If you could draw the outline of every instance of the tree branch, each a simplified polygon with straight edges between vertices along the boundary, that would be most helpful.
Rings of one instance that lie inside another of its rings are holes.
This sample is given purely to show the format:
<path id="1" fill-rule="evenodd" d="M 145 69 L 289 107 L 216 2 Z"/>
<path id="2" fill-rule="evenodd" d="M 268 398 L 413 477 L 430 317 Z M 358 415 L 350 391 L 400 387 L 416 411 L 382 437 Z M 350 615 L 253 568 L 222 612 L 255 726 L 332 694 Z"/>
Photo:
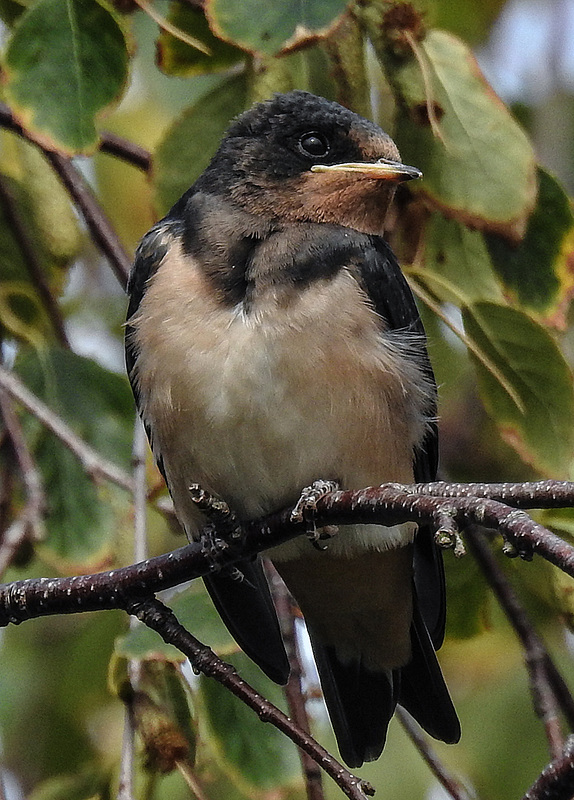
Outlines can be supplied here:
<path id="1" fill-rule="evenodd" d="M 506 504 L 514 508 L 527 509 L 537 509 L 560 508 L 574 506 L 574 482 L 550 480 L 518 483 L 452 483 L 441 481 L 416 484 L 413 491 L 425 495 L 448 498 L 470 497 L 479 498 L 484 498 Z"/>
<path id="2" fill-rule="evenodd" d="M 220 660 L 211 650 L 196 639 L 180 624 L 171 610 L 154 598 L 127 603 L 126 610 L 136 616 L 149 627 L 158 632 L 164 641 L 175 646 L 189 658 L 194 669 L 209 677 L 214 678 L 255 711 L 263 722 L 270 722 L 287 736 L 300 748 L 310 755 L 337 784 L 347 796 L 353 800 L 363 800 L 374 793 L 373 787 L 351 774 L 308 734 L 301 730 L 282 712 L 251 687 L 238 675 L 233 667 Z"/>
<path id="3" fill-rule="evenodd" d="M 62 315 L 56 299 L 52 293 L 50 287 L 38 258 L 35 250 L 28 236 L 25 225 L 20 217 L 11 193 L 6 185 L 4 180 L 0 179 L 0 204 L 21 253 L 33 286 L 41 301 L 48 317 L 57 340 L 62 346 L 68 348 L 69 344 Z"/>
<path id="4" fill-rule="evenodd" d="M 26 139 L 42 150 L 80 211 L 93 238 L 109 261 L 112 268 L 122 287 L 125 288 L 131 267 L 131 261 L 106 215 L 85 180 L 73 164 L 70 158 L 57 151 L 45 148 L 22 127 L 6 104 L 0 102 L 0 125 Z M 106 144 L 112 149 L 121 150 L 127 159 L 129 151 L 134 157 L 134 149 L 119 145 L 119 137 L 111 137 Z M 142 153 L 139 157 L 141 163 Z"/>
<path id="5" fill-rule="evenodd" d="M 69 158 L 54 151 L 44 150 L 45 154 L 82 215 L 90 232 L 92 237 L 108 260 L 121 286 L 125 289 L 131 268 L 131 260 L 120 241 L 107 216 L 85 180 Z"/>
<path id="6" fill-rule="evenodd" d="M 115 608 L 122 608 L 134 614 L 193 659 L 196 668 L 231 685 L 238 681 L 239 696 L 244 698 L 245 684 L 236 676 L 228 680 L 230 667 L 215 666 L 210 651 L 191 637 L 169 611 L 152 599 L 153 593 L 225 567 L 305 532 L 307 522 L 294 520 L 292 510 L 288 509 L 259 520 L 238 523 L 223 503 L 202 493 L 202 506 L 212 507 L 209 547 L 194 543 L 171 553 L 121 569 L 89 576 L 57 579 L 37 579 L 15 582 L 0 588 L 0 626 L 43 615 Z M 352 492 L 333 492 L 317 502 L 316 524 L 320 527 L 327 525 L 377 523 L 389 526 L 410 520 L 447 528 L 449 532 L 470 524 L 480 524 L 498 528 L 526 557 L 537 551 L 571 574 L 574 563 L 574 549 L 534 522 L 524 513 L 496 501 L 482 498 L 424 496 L 418 487 L 389 484 Z M 307 752 L 318 758 L 320 765 L 332 775 L 341 775 L 340 768 L 325 751 L 317 751 L 310 737 L 285 718 L 279 724 L 267 706 L 261 706 L 259 696 L 248 701 L 264 719 L 271 720 Z M 364 797 L 368 790 L 348 774 L 346 790 L 349 797 Z M 574 491 L 574 484 L 554 484 L 553 489 L 569 499 Z M 213 519 L 219 519 L 219 528 L 225 538 L 213 539 Z M 449 487 L 443 483 L 440 490 L 448 493 Z M 528 492 L 528 484 L 522 490 Z"/>
<path id="7" fill-rule="evenodd" d="M 495 593 L 505 613 L 521 642 L 524 652 L 525 661 L 529 676 L 535 711 L 544 724 L 552 758 L 556 758 L 563 752 L 564 742 L 560 726 L 558 711 L 560 707 L 568 720 L 570 727 L 574 729 L 574 701 L 543 643 L 530 621 L 526 612 L 509 582 L 496 561 L 483 533 L 477 527 L 471 526 L 466 531 L 466 539 L 470 549 Z M 558 683 L 558 693 L 554 688 Z"/>
<path id="8" fill-rule="evenodd" d="M 225 539 L 217 539 L 217 559 L 213 555 L 213 542 L 204 549 L 200 543 L 193 543 L 168 554 L 111 572 L 57 579 L 33 579 L 13 583 L 0 589 L 0 625 L 43 615 L 124 607 L 126 595 L 138 596 L 147 595 L 233 564 L 238 560 L 278 545 L 306 531 L 306 522 L 292 521 L 290 508 L 261 519 L 243 522 L 237 532 L 230 536 L 227 528 L 223 527 Z M 317 501 L 316 526 L 355 524 L 372 524 L 393 525 L 408 521 L 438 526 L 446 516 L 458 525 L 478 524 L 499 528 L 502 534 L 516 541 L 521 552 L 527 556 L 535 550 L 572 576 L 574 572 L 574 548 L 531 520 L 526 514 L 494 501 L 470 498 L 442 498 L 421 496 L 415 487 L 387 484 L 356 491 L 333 492 Z M 4 372 L 0 367 L 0 386 Z"/>
<path id="9" fill-rule="evenodd" d="M 133 481 L 131 477 L 118 467 L 104 458 L 79 437 L 75 433 L 65 422 L 25 386 L 21 380 L 12 372 L 0 365 L 0 388 L 28 410 L 32 414 L 49 430 L 61 440 L 64 444 L 78 459 L 86 472 L 95 479 L 104 478 L 129 491 L 133 492 Z"/>
<path id="10" fill-rule="evenodd" d="M 560 757 L 552 761 L 543 771 L 536 781 L 525 794 L 522 800 L 571 800 L 574 795 L 574 736 L 570 736 Z"/>

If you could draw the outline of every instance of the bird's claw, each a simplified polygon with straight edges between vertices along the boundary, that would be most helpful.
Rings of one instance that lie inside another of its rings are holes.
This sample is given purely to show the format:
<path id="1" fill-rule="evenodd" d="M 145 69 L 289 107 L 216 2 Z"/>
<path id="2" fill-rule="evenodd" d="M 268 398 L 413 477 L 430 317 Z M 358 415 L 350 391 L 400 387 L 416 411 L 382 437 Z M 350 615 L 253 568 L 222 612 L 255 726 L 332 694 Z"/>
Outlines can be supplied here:
<path id="1" fill-rule="evenodd" d="M 322 551 L 327 549 L 327 544 L 322 541 L 331 538 L 337 531 L 336 526 L 327 526 L 317 529 L 315 518 L 318 500 L 339 488 L 339 484 L 335 481 L 317 480 L 310 486 L 304 488 L 290 516 L 291 522 L 304 522 L 306 526 L 306 534 L 315 548 Z"/>
<path id="2" fill-rule="evenodd" d="M 200 532 L 199 541 L 201 545 L 202 551 L 210 566 L 210 572 L 219 572 L 228 576 L 233 580 L 243 581 L 244 575 L 237 567 L 231 566 L 222 568 L 220 564 L 220 555 L 226 551 L 231 541 L 240 539 L 242 535 L 242 527 L 236 515 L 225 501 L 203 489 L 199 484 L 193 484 L 188 488 L 191 498 L 199 510 L 204 514 L 208 521 Z"/>
<path id="3" fill-rule="evenodd" d="M 209 522 L 201 531 L 199 539 L 202 552 L 209 564 L 210 572 L 218 572 L 222 569 L 219 562 L 220 554 L 227 549 L 227 544 L 223 538 L 218 535 L 216 526 Z"/>
<path id="4" fill-rule="evenodd" d="M 189 491 L 192 500 L 196 506 L 205 516 L 208 520 L 210 524 L 220 532 L 224 538 L 236 539 L 240 538 L 242 531 L 241 524 L 235 513 L 225 501 L 219 497 L 210 493 L 202 488 L 199 484 L 190 484 Z"/>

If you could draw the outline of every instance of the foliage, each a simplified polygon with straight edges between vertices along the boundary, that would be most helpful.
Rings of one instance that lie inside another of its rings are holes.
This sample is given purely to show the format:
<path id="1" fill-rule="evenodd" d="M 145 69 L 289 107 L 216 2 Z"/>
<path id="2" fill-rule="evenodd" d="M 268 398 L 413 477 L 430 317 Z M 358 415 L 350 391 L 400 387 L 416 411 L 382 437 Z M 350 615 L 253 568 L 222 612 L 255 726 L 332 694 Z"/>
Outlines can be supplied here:
<path id="1" fill-rule="evenodd" d="M 71 207 L 67 193 L 32 141 L 48 152 L 82 157 L 98 198 L 130 252 L 154 219 L 165 212 L 206 166 L 231 118 L 252 102 L 276 92 L 300 87 L 345 103 L 387 126 L 406 161 L 423 169 L 423 180 L 400 191 L 388 234 L 417 295 L 437 317 L 429 319 L 430 347 L 441 389 L 444 476 L 479 479 L 572 476 L 574 444 L 574 389 L 567 326 L 573 288 L 574 216 L 560 181 L 537 165 L 532 140 L 484 79 L 469 45 L 458 35 L 481 41 L 501 3 L 463 4 L 456 16 L 447 0 L 431 0 L 424 6 L 386 0 L 304 0 L 276 3 L 265 0 L 206 0 L 202 3 L 169 2 L 161 29 L 127 0 L 110 5 L 102 0 L 0 0 L 0 15 L 9 29 L 2 57 L 2 96 L 24 129 L 24 139 L 9 126 L 0 131 L 0 329 L 4 358 L 32 391 L 102 456 L 128 469 L 134 410 L 118 354 L 122 331 L 124 300 Z M 140 628 L 115 640 L 122 626 L 99 618 L 9 630 L 2 645 L 7 677 L 1 690 L 0 720 L 5 762 L 31 798 L 107 798 L 116 792 L 122 706 L 129 663 L 141 661 L 147 671 L 138 711 L 146 745 L 160 729 L 185 742 L 185 761 L 207 797 L 302 797 L 293 751 L 218 686 L 203 679 L 192 684 L 191 700 L 178 656 Z M 496 800 L 520 796 L 545 762 L 543 735 L 522 692 L 520 701 L 513 689 L 520 658 L 503 623 L 492 610 L 479 570 L 464 562 L 447 566 L 452 595 L 445 669 L 463 719 L 464 743 L 444 756 Z M 131 561 L 125 535 L 131 521 L 130 497 L 124 490 L 90 476 L 69 450 L 31 415 L 21 415 L 21 423 L 47 499 L 43 542 L 23 541 L 6 577 L 93 570 Z M 549 567 L 519 584 L 523 598 L 561 654 L 560 613 L 572 620 L 571 592 Z M 382 760 L 363 773 L 378 785 L 400 772 L 393 797 L 421 796 L 430 779 L 420 763 L 405 771 L 401 733 L 394 729 Z M 189 628 L 226 656 L 236 650 L 199 585 L 172 601 Z M 0 445 L 0 527 L 4 531 L 26 507 L 26 486 L 15 450 L 5 437 Z M 117 166 L 99 149 L 104 126 L 154 150 L 148 188 L 134 167 Z M 181 799 L 192 795 L 173 767 L 161 769 L 148 751 L 147 764 L 138 771 L 140 796 Z M 169 550 L 178 544 L 159 513 L 148 511 L 152 551 Z M 520 752 L 503 738 L 510 723 L 531 743 Z M 571 515 L 554 515 L 551 523 L 564 532 L 571 529 Z M 502 687 L 483 702 L 483 681 Z M 105 666 L 113 653 L 109 693 L 105 688 Z M 521 579 L 529 567 L 504 567 Z M 159 476 L 149 463 L 149 480 L 159 486 Z M 324 719 L 319 711 L 314 726 L 323 733 Z M 470 648 L 474 647 L 471 664 L 460 665 Z M 253 669 L 235 653 L 245 675 Z M 262 681 L 262 693 L 279 691 Z M 61 335 L 62 319 L 71 342 Z"/>

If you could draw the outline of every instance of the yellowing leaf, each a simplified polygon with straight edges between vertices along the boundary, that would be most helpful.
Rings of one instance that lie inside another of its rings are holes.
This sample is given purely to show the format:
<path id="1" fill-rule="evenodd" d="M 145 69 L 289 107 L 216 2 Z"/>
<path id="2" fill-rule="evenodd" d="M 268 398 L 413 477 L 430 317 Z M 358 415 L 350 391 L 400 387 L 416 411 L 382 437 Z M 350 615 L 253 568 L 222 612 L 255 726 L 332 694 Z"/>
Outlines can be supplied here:
<path id="1" fill-rule="evenodd" d="M 574 291 L 574 218 L 568 197 L 554 177 L 539 168 L 539 189 L 536 207 L 529 218 L 525 238 L 516 246 L 497 235 L 489 235 L 486 240 L 493 266 L 513 298 L 524 307 L 534 312 L 548 323 L 560 328 L 566 328 L 568 310 Z"/>
<path id="2" fill-rule="evenodd" d="M 268 0 L 253 0 L 247 4 L 244 0 L 206 0 L 205 9 L 211 28 L 216 35 L 250 52 L 262 54 L 273 55 L 282 50 L 288 50 L 316 40 L 325 36 L 331 31 L 348 4 L 348 0 L 285 0 L 279 4 Z"/>
<path id="3" fill-rule="evenodd" d="M 400 111 L 397 126 L 396 138 L 404 160 L 423 170 L 423 181 L 414 190 L 423 193 L 431 205 L 448 216 L 483 230 L 496 231 L 514 240 L 519 239 L 535 202 L 536 190 L 534 153 L 526 135 L 485 80 L 469 48 L 457 38 L 443 31 L 431 30 L 421 42 L 414 43 L 419 58 L 386 56 L 386 64 L 392 85 L 399 97 Z"/>
<path id="4" fill-rule="evenodd" d="M 116 18 L 108 8 L 96 0 L 39 0 L 21 16 L 7 45 L 4 63 L 6 83 L 6 98 L 19 118 L 32 135 L 47 146 L 73 153 L 92 152 L 97 144 L 95 116 L 119 96 L 127 78 L 128 52 L 126 38 Z"/>

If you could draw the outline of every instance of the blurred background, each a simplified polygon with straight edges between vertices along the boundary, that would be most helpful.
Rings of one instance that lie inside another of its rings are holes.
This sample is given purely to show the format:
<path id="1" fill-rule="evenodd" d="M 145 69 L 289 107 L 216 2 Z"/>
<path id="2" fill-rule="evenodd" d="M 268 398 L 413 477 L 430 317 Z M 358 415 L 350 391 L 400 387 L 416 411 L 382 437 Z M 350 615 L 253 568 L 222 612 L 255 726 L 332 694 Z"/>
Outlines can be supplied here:
<path id="1" fill-rule="evenodd" d="M 125 715 L 113 674 L 122 662 L 140 652 L 179 667 L 179 661 L 152 639 L 124 638 L 128 621 L 117 611 L 76 617 L 40 619 L 0 631 L 0 749 L 6 800 L 115 797 Z M 133 404 L 124 374 L 123 351 L 124 292 L 36 149 L 4 130 L 0 134 L 0 171 L 17 193 L 23 185 L 43 201 L 23 212 L 50 251 L 50 269 L 72 351 L 52 356 L 43 376 L 42 323 L 27 308 L 23 292 L 18 332 L 7 317 L 15 308 L 3 302 L 3 363 L 17 363 L 19 373 L 31 388 L 46 396 L 46 384 L 56 381 L 60 388 L 59 406 L 80 432 L 107 457 L 129 469 L 134 419 Z M 441 758 L 480 799 L 507 800 L 521 797 L 550 758 L 543 726 L 535 716 L 521 647 L 470 555 L 457 562 L 450 551 L 445 556 L 450 598 L 447 639 L 440 658 L 462 722 L 463 736 L 459 746 L 433 745 Z M 539 162 L 556 177 L 569 195 L 574 187 L 574 0 L 432 1 L 422 8 L 427 26 L 452 32 L 471 46 L 485 77 L 529 135 Z M 136 168 L 100 151 L 74 160 L 94 190 L 129 255 L 148 228 L 167 210 L 174 184 L 188 179 L 178 167 L 177 181 L 167 175 L 172 125 L 229 79 L 230 68 L 182 77 L 166 70 L 168 44 L 158 50 L 158 25 L 144 8 L 133 8 L 124 19 L 134 53 L 128 87 L 117 106 L 98 121 L 99 129 L 114 132 L 162 156 L 149 177 Z M 22 420 L 49 485 L 55 474 L 67 477 L 43 544 L 24 543 L 2 580 L 90 571 L 132 562 L 132 512 L 129 500 L 117 487 L 88 485 L 67 453 L 60 453 L 33 419 Z M 189 675 L 193 690 L 185 700 L 192 712 L 199 798 L 304 798 L 296 750 L 203 681 Z M 421 306 L 440 392 L 441 478 L 464 481 L 530 480 L 542 475 L 503 438 L 479 398 L 475 373 L 464 346 L 429 310 Z M 540 559 L 530 564 L 496 555 L 569 684 L 573 686 L 572 583 Z M 441 798 L 444 793 L 395 719 L 381 760 L 359 770 L 384 799 Z M 197 587 L 187 612 L 194 621 L 201 607 L 205 638 L 227 658 L 237 658 L 247 678 L 280 703 L 279 694 L 237 653 Z M 177 771 L 164 775 L 143 768 L 143 756 L 138 763 L 138 797 L 178 800 L 195 795 Z M 149 552 L 158 553 L 183 545 L 181 535 L 153 508 L 149 509 Z M 309 703 L 316 735 L 329 749 L 335 746 L 321 702 L 316 698 Z M 393 119 L 373 65 L 372 101 L 378 119 L 392 131 Z M 3 527 L 14 512 L 4 508 L 15 464 L 0 444 Z M 213 151 L 219 137 L 206 120 L 195 146 L 198 166 Z M 1 2 L 0 42 L 10 41 L 14 2 Z M 13 279 L 10 243 L 0 236 L 0 277 Z M 540 517 L 566 535 L 574 529 L 573 515 L 557 513 Z M 561 349 L 572 364 L 573 344 L 567 312 L 559 336 Z M 162 494 L 161 480 L 148 456 L 148 484 Z M 169 3 L 158 0 L 152 8 L 164 18 L 175 12 Z M 317 689 L 312 663 L 307 663 L 307 687 L 312 696 Z M 325 778 L 326 797 L 341 797 L 340 790 Z M 460 310 L 446 303 L 443 312 L 460 322 Z M 326 95 L 335 95 L 328 75 L 323 76 Z M 95 361 L 80 369 L 74 354 Z M 311 57 L 304 68 L 320 70 Z"/>

